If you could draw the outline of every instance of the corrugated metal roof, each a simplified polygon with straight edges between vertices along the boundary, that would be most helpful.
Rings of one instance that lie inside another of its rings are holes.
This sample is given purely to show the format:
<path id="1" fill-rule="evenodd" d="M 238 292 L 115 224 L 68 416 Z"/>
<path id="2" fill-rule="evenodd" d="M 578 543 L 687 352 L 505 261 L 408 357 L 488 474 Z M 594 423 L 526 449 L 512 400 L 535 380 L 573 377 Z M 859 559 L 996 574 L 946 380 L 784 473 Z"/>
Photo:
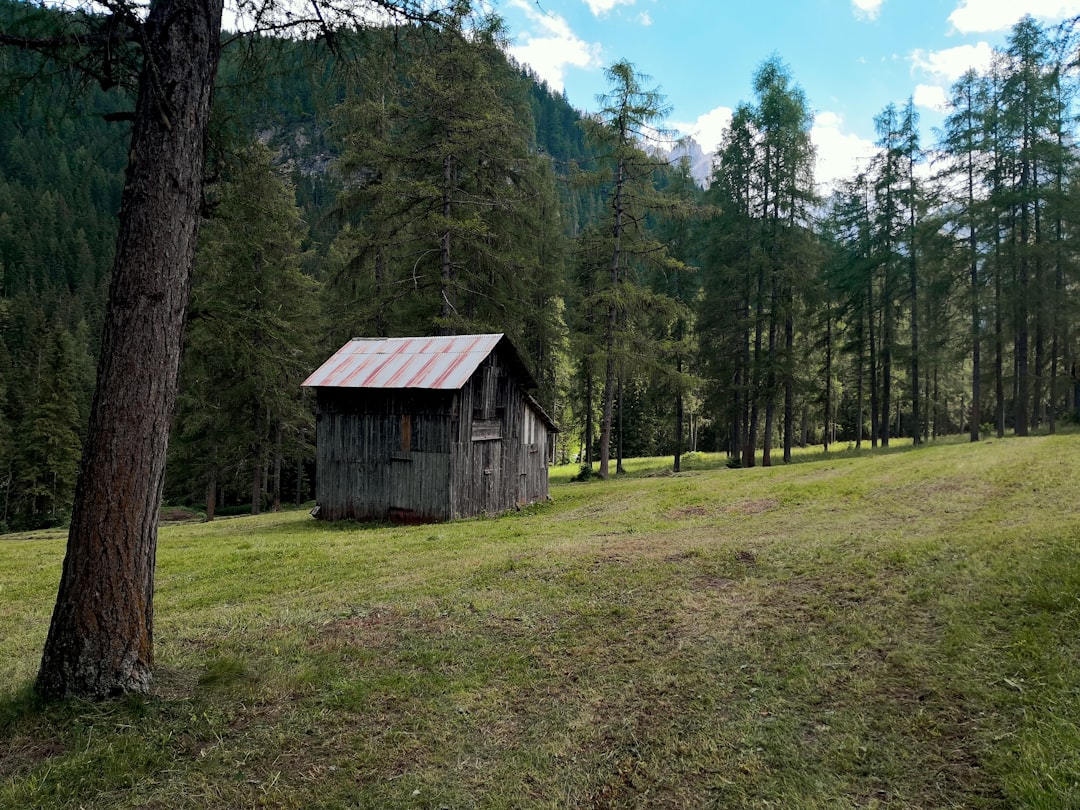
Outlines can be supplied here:
<path id="1" fill-rule="evenodd" d="M 374 339 L 353 338 L 304 381 L 303 387 L 315 387 L 456 390 L 461 388 L 477 368 L 505 337 L 500 333 L 495 334 L 430 337 Z"/>

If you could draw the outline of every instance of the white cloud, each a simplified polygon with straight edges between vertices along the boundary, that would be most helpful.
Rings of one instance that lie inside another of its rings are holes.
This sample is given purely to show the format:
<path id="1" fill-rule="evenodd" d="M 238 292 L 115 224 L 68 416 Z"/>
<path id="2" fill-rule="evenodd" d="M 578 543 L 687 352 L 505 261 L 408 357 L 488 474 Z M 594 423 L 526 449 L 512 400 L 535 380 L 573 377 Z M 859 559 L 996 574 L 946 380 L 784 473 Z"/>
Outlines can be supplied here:
<path id="1" fill-rule="evenodd" d="M 913 94 L 913 101 L 916 106 L 925 108 L 932 109 L 938 112 L 945 112 L 948 107 L 948 96 L 945 88 L 939 85 L 918 84 Z"/>
<path id="2" fill-rule="evenodd" d="M 912 74 L 921 71 L 938 82 L 951 85 L 969 70 L 973 69 L 979 72 L 985 71 L 990 65 L 993 57 L 993 49 L 986 41 L 973 45 L 964 45 L 939 51 L 926 51 L 918 49 L 911 53 Z"/>
<path id="3" fill-rule="evenodd" d="M 643 26 L 647 27 L 652 25 L 653 21 L 650 14 L 646 11 L 640 14 L 638 18 L 638 22 Z"/>
<path id="4" fill-rule="evenodd" d="M 698 117 L 696 121 L 690 122 L 668 121 L 668 127 L 691 136 L 703 149 L 708 154 L 712 154 L 720 143 L 724 133 L 732 119 L 732 109 L 727 107 L 718 107 Z"/>
<path id="5" fill-rule="evenodd" d="M 585 42 L 574 33 L 565 19 L 557 15 L 539 11 L 534 3 L 523 0 L 510 0 L 510 4 L 524 12 L 534 27 L 534 31 L 523 34 L 519 41 L 509 47 L 510 54 L 520 63 L 527 65 L 556 92 L 561 92 L 564 88 L 565 71 L 568 66 L 586 69 L 598 68 L 602 65 L 600 44 Z"/>
<path id="6" fill-rule="evenodd" d="M 636 0 L 585 0 L 586 5 L 588 6 L 593 15 L 599 17 L 605 15 L 614 9 L 617 5 L 633 5 Z"/>
<path id="7" fill-rule="evenodd" d="M 871 157 L 878 151 L 874 143 L 855 134 L 844 131 L 844 121 L 840 115 L 830 112 L 817 113 L 811 132 L 811 137 L 816 149 L 815 179 L 819 185 L 834 185 L 838 180 L 850 179 L 867 166 Z M 707 154 L 714 155 L 732 118 L 732 108 L 718 107 L 700 116 L 695 122 L 669 121 L 669 125 L 672 129 L 691 135 Z"/>
<path id="8" fill-rule="evenodd" d="M 854 14 L 858 19 L 872 21 L 876 19 L 880 14 L 884 0 L 852 0 L 852 6 Z"/>
<path id="9" fill-rule="evenodd" d="M 818 185 L 833 185 L 836 181 L 853 178 L 858 172 L 865 168 L 873 154 L 877 151 L 874 143 L 855 134 L 844 131 L 844 122 L 842 116 L 829 112 L 817 113 L 811 133 L 811 138 L 817 150 L 815 178 Z"/>
<path id="10" fill-rule="evenodd" d="M 1080 0 L 959 0 L 959 5 L 947 19 L 959 33 L 970 33 L 1000 31 L 1008 29 L 1026 14 L 1045 21 L 1057 21 L 1080 13 Z"/>

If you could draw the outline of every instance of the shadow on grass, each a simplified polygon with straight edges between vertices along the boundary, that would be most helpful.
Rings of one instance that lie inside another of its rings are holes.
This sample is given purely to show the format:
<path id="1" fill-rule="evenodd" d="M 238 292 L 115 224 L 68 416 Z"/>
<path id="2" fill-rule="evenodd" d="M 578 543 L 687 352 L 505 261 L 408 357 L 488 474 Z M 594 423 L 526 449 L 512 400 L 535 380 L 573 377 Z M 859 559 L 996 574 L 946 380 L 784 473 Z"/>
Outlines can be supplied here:
<path id="1" fill-rule="evenodd" d="M 54 720 L 74 719 L 87 720 L 121 717 L 130 720 L 138 720 L 147 716 L 151 705 L 155 699 L 151 696 L 134 693 L 128 693 L 108 700 L 92 701 L 74 697 L 55 700 L 45 700 L 36 692 L 33 681 L 28 681 L 19 689 L 9 696 L 0 700 L 0 735 L 8 734 L 18 725 L 35 719 Z"/>
<path id="2" fill-rule="evenodd" d="M 916 446 L 910 437 L 893 438 L 888 447 L 872 447 L 867 439 L 857 448 L 853 442 L 835 443 L 827 452 L 819 445 L 793 448 L 791 461 L 782 461 L 782 449 L 773 448 L 771 467 L 819 463 L 870 457 L 902 454 L 935 447 L 964 445 L 969 443 L 968 434 L 954 434 L 934 439 Z M 610 479 L 628 478 L 659 477 L 730 469 L 734 472 L 744 469 L 740 464 L 732 464 L 730 457 L 723 453 L 692 452 L 682 455 L 680 473 L 672 471 L 673 460 L 671 456 L 661 457 L 625 459 L 626 470 L 615 475 Z M 552 470 L 551 484 L 569 484 L 597 482 L 603 480 L 595 475 L 580 478 L 578 465 L 563 465 Z M 1071 425 L 1057 431 L 1058 435 L 1080 433 L 1080 428 Z M 1010 435 L 1000 440 L 993 436 L 983 437 L 982 441 L 1007 441 L 1018 437 Z M 760 449 L 755 458 L 755 468 L 762 468 Z"/>
<path id="3" fill-rule="evenodd" d="M 0 700 L 0 734 L 8 734 L 12 728 L 21 722 L 33 716 L 42 714 L 47 705 L 38 695 L 32 682 L 27 682 L 23 687 L 10 696 Z"/>
<path id="4" fill-rule="evenodd" d="M 370 533 L 423 531 L 456 524 L 518 518 L 536 515 L 553 507 L 553 502 L 549 500 L 530 504 L 498 514 L 481 514 L 444 521 L 431 521 L 404 523 L 385 521 L 323 520 L 306 516 L 310 510 L 310 506 L 283 509 L 276 513 L 263 513 L 257 516 L 247 515 L 233 516 L 226 519 L 230 522 L 235 521 L 242 526 L 248 521 L 257 526 L 257 533 L 261 536 L 308 534 L 315 535 L 339 536 L 346 532 Z M 199 524 L 203 526 L 211 526 L 219 521 Z M 275 516 L 282 518 L 281 522 L 272 522 Z"/>

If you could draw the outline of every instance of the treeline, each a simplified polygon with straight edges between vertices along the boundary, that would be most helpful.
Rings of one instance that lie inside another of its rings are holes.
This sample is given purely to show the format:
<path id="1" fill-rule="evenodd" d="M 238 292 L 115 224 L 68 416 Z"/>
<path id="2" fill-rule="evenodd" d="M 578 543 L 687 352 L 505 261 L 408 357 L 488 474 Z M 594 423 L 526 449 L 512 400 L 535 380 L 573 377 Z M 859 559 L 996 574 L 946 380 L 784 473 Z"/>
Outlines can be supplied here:
<path id="1" fill-rule="evenodd" d="M 1072 247 L 1080 212 L 1076 190 L 1075 71 L 1076 45 L 1071 26 L 1047 31 L 1025 16 L 985 73 L 968 72 L 952 89 L 948 118 L 938 144 L 922 145 L 915 104 L 888 105 L 875 120 L 878 150 L 868 165 L 824 202 L 813 200 L 808 104 L 778 59 L 765 63 L 755 76 L 756 100 L 738 109 L 717 156 L 715 181 L 708 195 L 727 213 L 707 230 L 703 303 L 698 324 L 710 409 L 722 426 L 719 442 L 744 464 L 754 464 L 757 450 L 768 465 L 774 440 L 782 443 L 785 460 L 793 443 L 837 441 L 887 446 L 893 437 L 910 437 L 917 443 L 948 433 L 1027 435 L 1038 428 L 1052 431 L 1075 411 L 1073 388 L 1076 347 L 1076 250 Z"/>
<path id="2" fill-rule="evenodd" d="M 349 336 L 474 331 L 506 331 L 530 362 L 554 411 L 560 383 L 565 240 L 598 205 L 596 191 L 575 189 L 568 179 L 589 154 L 573 108 L 504 57 L 501 23 L 460 3 L 442 25 L 341 31 L 332 43 L 262 37 L 231 38 L 219 72 L 205 209 L 168 470 L 166 499 L 220 509 L 258 509 L 311 496 L 313 410 L 298 384 L 327 355 Z M 0 331 L 0 458 L 3 462 L 1 527 L 24 528 L 64 522 L 70 503 L 91 393 L 126 154 L 127 88 L 88 86 L 73 72 L 28 55 L 4 53 L 5 113 L 0 119 Z M 27 12 L 21 4 L 2 4 L 5 21 Z M 62 12 L 34 7 L 38 19 Z"/>
<path id="3" fill-rule="evenodd" d="M 60 74 L 7 94 L 0 117 L 0 526 L 33 527 L 63 520 L 72 500 L 83 427 L 88 417 L 105 297 L 115 240 L 116 218 L 126 156 L 126 125 L 104 120 L 119 108 L 116 97 L 97 88 L 74 87 Z M 42 67 L 25 55 L 5 54 L 5 68 L 9 76 L 38 74 Z M 56 109 L 68 110 L 66 116 L 53 116 Z"/>
<path id="4" fill-rule="evenodd" d="M 1050 429 L 1071 412 L 1076 221 L 1071 38 L 1023 19 L 987 74 L 969 74 L 957 84 L 941 144 L 922 146 L 914 104 L 890 105 L 877 118 L 877 157 L 826 201 L 815 195 L 810 104 L 780 59 L 767 60 L 754 75 L 754 98 L 739 106 L 717 154 L 711 187 L 703 192 L 654 145 L 665 102 L 627 61 L 611 65 L 599 112 L 585 120 L 560 96 L 506 59 L 501 21 L 460 4 L 439 25 L 342 32 L 332 44 L 248 36 L 229 45 L 220 70 L 205 209 L 166 483 L 166 500 L 207 509 L 257 511 L 312 497 L 313 406 L 298 384 L 348 337 L 500 331 L 509 335 L 540 382 L 539 400 L 560 425 L 559 460 L 579 460 L 585 474 L 612 474 L 625 456 L 671 454 L 697 449 L 728 451 L 734 465 L 768 464 L 806 442 L 887 445 L 892 438 Z M 3 527 L 20 528 L 63 522 L 69 507 L 91 390 L 125 154 L 124 89 L 81 88 L 62 73 L 7 96 L 13 115 L 0 115 L 0 491 Z"/>

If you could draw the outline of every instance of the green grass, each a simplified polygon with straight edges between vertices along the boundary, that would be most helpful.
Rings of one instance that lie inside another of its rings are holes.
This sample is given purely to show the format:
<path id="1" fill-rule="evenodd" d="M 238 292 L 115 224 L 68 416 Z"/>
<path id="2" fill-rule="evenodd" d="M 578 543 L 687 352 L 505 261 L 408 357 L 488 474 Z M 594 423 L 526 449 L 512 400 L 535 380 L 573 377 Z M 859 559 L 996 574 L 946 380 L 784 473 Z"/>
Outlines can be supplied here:
<path id="1" fill-rule="evenodd" d="M 38 705 L 29 690 L 48 623 L 63 554 L 63 535 L 40 533 L 0 537 L 0 808 L 619 808 L 1069 808 L 1080 801 L 1080 434 L 869 452 L 805 453 L 786 467 L 727 470 L 720 456 L 695 455 L 677 476 L 666 471 L 669 460 L 631 460 L 626 477 L 568 484 L 577 468 L 554 469 L 553 502 L 499 518 L 395 529 L 320 523 L 299 512 L 162 527 L 159 547 L 155 694 L 102 704 Z"/>

